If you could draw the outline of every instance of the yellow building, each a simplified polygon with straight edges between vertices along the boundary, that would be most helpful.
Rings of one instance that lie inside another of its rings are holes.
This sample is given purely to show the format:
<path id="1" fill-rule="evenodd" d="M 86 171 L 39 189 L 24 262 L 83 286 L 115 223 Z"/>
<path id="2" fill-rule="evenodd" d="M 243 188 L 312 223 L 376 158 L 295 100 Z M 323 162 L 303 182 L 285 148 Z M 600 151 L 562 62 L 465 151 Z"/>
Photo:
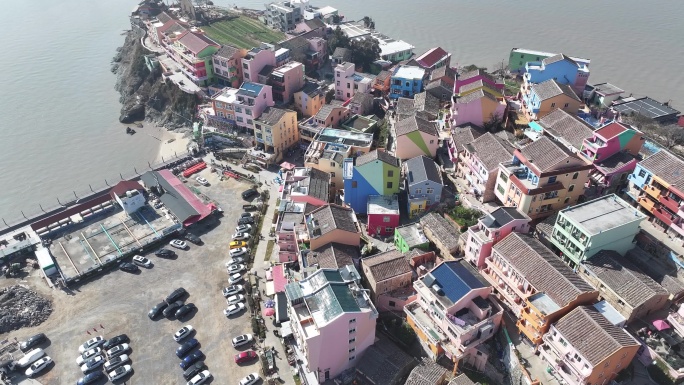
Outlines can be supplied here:
<path id="1" fill-rule="evenodd" d="M 307 82 L 301 90 L 294 93 L 294 97 L 295 109 L 303 114 L 304 117 L 308 117 L 315 116 L 325 103 L 325 93 L 321 87 L 317 84 L 312 82 Z"/>
<path id="2" fill-rule="evenodd" d="M 291 147 L 297 144 L 299 140 L 299 132 L 297 124 L 297 115 L 295 111 L 273 107 L 267 107 L 259 118 L 254 120 L 253 124 L 255 139 L 258 144 L 255 150 L 248 152 L 248 156 L 254 161 L 267 166 L 279 162 L 283 159 L 283 154 Z"/>
<path id="3" fill-rule="evenodd" d="M 556 109 L 562 109 L 571 114 L 575 115 L 581 106 L 581 101 L 570 86 L 566 84 L 559 84 L 554 78 L 537 84 L 533 84 L 525 82 L 521 87 L 521 91 L 523 98 L 522 110 L 530 121 L 539 119 Z"/>

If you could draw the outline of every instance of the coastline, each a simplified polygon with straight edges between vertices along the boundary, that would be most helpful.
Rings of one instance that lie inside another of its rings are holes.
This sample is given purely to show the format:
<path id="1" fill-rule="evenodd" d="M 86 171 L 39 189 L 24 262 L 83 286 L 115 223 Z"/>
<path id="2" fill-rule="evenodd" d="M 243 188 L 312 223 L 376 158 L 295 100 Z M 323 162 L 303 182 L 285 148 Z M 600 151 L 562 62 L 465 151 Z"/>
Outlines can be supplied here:
<path id="1" fill-rule="evenodd" d="M 171 131 L 163 127 L 158 127 L 154 126 L 148 122 L 145 122 L 141 133 L 151 136 L 160 142 L 159 148 L 153 164 L 157 164 L 175 157 L 178 155 L 185 154 L 188 146 L 192 141 L 189 133 Z M 147 129 L 147 126 L 151 126 L 151 129 Z"/>

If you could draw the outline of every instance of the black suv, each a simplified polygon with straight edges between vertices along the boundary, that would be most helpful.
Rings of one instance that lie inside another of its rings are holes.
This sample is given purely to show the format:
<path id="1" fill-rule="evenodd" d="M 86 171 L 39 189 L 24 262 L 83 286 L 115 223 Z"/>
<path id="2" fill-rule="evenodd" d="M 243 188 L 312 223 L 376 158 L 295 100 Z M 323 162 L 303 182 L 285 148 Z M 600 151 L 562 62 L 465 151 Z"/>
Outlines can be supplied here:
<path id="1" fill-rule="evenodd" d="M 158 257 L 163 257 L 167 258 L 171 257 L 175 255 L 175 252 L 171 250 L 163 248 L 158 250 L 153 253 Z"/>
<path id="2" fill-rule="evenodd" d="M 151 309 L 148 313 L 148 317 L 152 320 L 153 320 L 159 316 L 162 311 L 169 305 L 165 302 L 160 302 Z"/>
<path id="3" fill-rule="evenodd" d="M 176 349 L 176 353 L 177 357 L 182 359 L 183 358 L 193 349 L 199 344 L 198 340 L 193 338 L 187 341 L 180 346 Z"/>
<path id="4" fill-rule="evenodd" d="M 120 344 L 129 342 L 129 337 L 125 334 L 121 334 L 110 339 L 103 344 L 102 347 L 103 350 L 108 350 Z"/>
<path id="5" fill-rule="evenodd" d="M 239 225 L 250 224 L 254 224 L 254 222 L 255 222 L 253 217 L 240 217 L 237 223 Z"/>
<path id="6" fill-rule="evenodd" d="M 249 189 L 241 193 L 243 200 L 249 201 L 251 200 L 258 195 L 259 195 L 258 191 L 255 189 Z"/>
<path id="7" fill-rule="evenodd" d="M 171 303 L 164 309 L 163 314 L 165 317 L 169 317 L 175 314 L 175 312 L 183 306 L 183 301 L 179 300 Z"/>
<path id="8" fill-rule="evenodd" d="M 40 333 L 30 337 L 25 341 L 20 343 L 20 348 L 22 351 L 26 351 L 33 347 L 33 346 L 37 345 L 41 343 L 46 339 L 46 335 L 44 333 Z"/>
<path id="9" fill-rule="evenodd" d="M 183 236 L 185 240 L 186 240 L 196 245 L 200 245 L 203 243 L 202 242 L 201 238 L 193 234 L 189 233 L 185 233 Z"/>
<path id="10" fill-rule="evenodd" d="M 167 304 L 169 304 L 177 300 L 186 294 L 188 292 L 183 288 L 182 287 L 175 290 L 170 294 L 167 296 L 165 300 Z"/>
<path id="11" fill-rule="evenodd" d="M 184 371 L 183 375 L 184 379 L 189 380 L 195 376 L 197 374 L 206 368 L 204 361 L 200 361 L 193 364 L 188 369 Z"/>

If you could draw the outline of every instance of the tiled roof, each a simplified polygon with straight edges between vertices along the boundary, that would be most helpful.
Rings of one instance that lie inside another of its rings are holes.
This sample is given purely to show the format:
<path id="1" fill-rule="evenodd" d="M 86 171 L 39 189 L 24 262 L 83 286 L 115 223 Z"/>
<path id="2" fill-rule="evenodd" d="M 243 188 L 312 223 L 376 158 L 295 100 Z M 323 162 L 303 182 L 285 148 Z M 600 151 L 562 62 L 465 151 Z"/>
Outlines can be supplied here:
<path id="1" fill-rule="evenodd" d="M 437 117 L 440 107 L 440 100 L 433 95 L 424 91 L 425 92 L 418 93 L 414 95 L 414 106 L 416 111 L 425 111 Z"/>
<path id="2" fill-rule="evenodd" d="M 650 253 L 638 247 L 634 247 L 626 253 L 625 257 L 637 266 L 652 279 L 659 284 L 672 295 L 676 298 L 684 292 L 684 274 L 672 260 L 661 260 Z"/>
<path id="3" fill-rule="evenodd" d="M 427 357 L 423 357 L 422 361 L 412 370 L 404 385 L 440 385 L 446 373 L 446 369 Z"/>
<path id="4" fill-rule="evenodd" d="M 326 24 L 320 19 L 318 18 L 314 18 L 309 20 L 305 20 L 304 23 L 312 30 L 314 30 L 320 28 L 326 28 Z"/>
<path id="5" fill-rule="evenodd" d="M 499 207 L 490 213 L 485 215 L 485 217 L 481 219 L 488 228 L 500 228 L 511 222 L 515 220 L 521 219 L 525 219 L 530 220 L 528 216 L 519 212 L 516 207 Z"/>
<path id="6" fill-rule="evenodd" d="M 441 79 L 436 80 L 431 82 L 425 87 L 425 91 L 437 98 L 441 98 L 444 97 L 449 98 L 453 96 L 453 84 L 449 84 L 449 83 Z"/>
<path id="7" fill-rule="evenodd" d="M 493 82 L 496 83 L 496 82 L 493 76 L 489 74 L 484 70 L 480 69 L 475 70 L 463 73 L 458 76 L 458 80 L 460 81 L 464 81 L 475 77 L 480 76 L 487 78 Z"/>
<path id="8" fill-rule="evenodd" d="M 451 67 L 447 66 L 444 66 L 434 69 L 430 75 L 430 80 L 444 79 L 448 79 L 452 86 L 456 75 L 456 70 Z"/>
<path id="9" fill-rule="evenodd" d="M 594 86 L 594 90 L 595 92 L 600 93 L 604 95 L 611 95 L 618 94 L 623 92 L 625 91 L 615 86 L 610 83 L 601 83 L 599 84 L 595 84 Z"/>
<path id="10" fill-rule="evenodd" d="M 391 166 L 399 167 L 400 160 L 392 155 L 386 151 L 382 151 L 377 149 L 364 154 L 357 157 L 355 162 L 355 166 L 359 167 L 376 160 L 379 160 Z"/>
<path id="11" fill-rule="evenodd" d="M 458 248 L 458 240 L 457 238 L 458 230 L 453 226 L 443 217 L 436 213 L 432 212 L 427 214 L 420 219 L 420 223 L 424 229 L 429 229 L 432 235 L 449 250 L 453 251 Z"/>
<path id="12" fill-rule="evenodd" d="M 325 121 L 337 106 L 330 104 L 324 104 L 319 110 L 315 116 L 317 120 L 318 119 Z"/>
<path id="13" fill-rule="evenodd" d="M 627 304 L 635 308 L 650 300 L 655 296 L 661 294 L 668 294 L 665 289 L 616 252 L 611 250 L 602 250 L 596 254 L 585 262 L 585 269 L 589 270 L 596 277 L 606 286 L 614 292 Z"/>
<path id="14" fill-rule="evenodd" d="M 490 286 L 478 272 L 468 264 L 462 261 L 447 261 L 440 264 L 433 269 L 426 275 L 421 278 L 426 287 L 432 287 L 437 284 L 441 290 L 440 298 L 450 305 L 456 303 L 474 289 L 477 289 Z"/>
<path id="15" fill-rule="evenodd" d="M 316 83 L 310 81 L 306 81 L 303 88 L 300 91 L 310 96 L 323 95 L 324 93 L 321 86 Z"/>
<path id="16" fill-rule="evenodd" d="M 358 247 L 331 242 L 309 252 L 306 256 L 307 263 L 309 266 L 317 264 L 320 269 L 327 268 L 338 269 L 348 265 L 353 265 L 355 259 L 360 259 L 360 252 Z"/>
<path id="17" fill-rule="evenodd" d="M 419 117 L 415 116 L 397 122 L 395 128 L 397 136 L 405 135 L 415 131 L 421 131 L 433 136 L 437 137 L 438 135 L 437 129 L 435 123 L 429 121 Z"/>
<path id="18" fill-rule="evenodd" d="M 451 136 L 454 145 L 458 151 L 462 151 L 462 145 L 471 142 L 485 133 L 486 131 L 482 128 L 476 125 L 466 123 L 453 128 Z"/>
<path id="19" fill-rule="evenodd" d="M 260 117 L 256 120 L 263 122 L 268 125 L 274 125 L 278 123 L 286 113 L 295 111 L 274 107 L 267 107 L 262 113 Z"/>
<path id="20" fill-rule="evenodd" d="M 520 153 L 527 159 L 528 163 L 540 173 L 558 170 L 562 168 L 570 160 L 574 160 L 576 157 L 572 155 L 565 149 L 547 137 L 541 137 L 541 138 L 521 148 Z"/>
<path id="21" fill-rule="evenodd" d="M 352 52 L 350 49 L 341 47 L 337 47 L 334 52 L 332 56 L 334 58 L 338 58 L 342 59 L 343 62 L 348 62 L 351 60 Z"/>
<path id="22" fill-rule="evenodd" d="M 543 58 L 542 62 L 544 65 L 548 65 L 557 62 L 565 60 L 574 64 L 577 65 L 577 64 L 574 60 L 569 57 L 565 56 L 565 55 L 561 53 L 547 58 Z"/>
<path id="23" fill-rule="evenodd" d="M 210 46 L 215 46 L 219 47 L 220 45 L 208 37 L 204 35 L 188 31 L 179 39 L 179 43 L 186 47 L 190 51 L 195 54 L 199 53 L 203 50 Z"/>
<path id="24" fill-rule="evenodd" d="M 328 202 L 330 198 L 330 190 L 329 192 L 331 176 L 330 173 L 319 170 L 311 167 L 308 171 L 308 195 L 318 199 L 324 202 Z"/>
<path id="25" fill-rule="evenodd" d="M 618 122 L 612 122 L 605 125 L 596 130 L 595 133 L 601 137 L 607 140 L 611 139 L 630 129 Z"/>
<path id="26" fill-rule="evenodd" d="M 458 376 L 453 378 L 448 384 L 449 385 L 480 385 L 479 381 L 478 383 L 474 382 L 464 374 L 462 374 Z"/>
<path id="27" fill-rule="evenodd" d="M 456 104 L 467 104 L 474 101 L 479 99 L 486 98 L 494 101 L 498 101 L 494 95 L 493 95 L 485 89 L 482 89 L 475 91 L 463 96 L 456 99 Z"/>
<path id="28" fill-rule="evenodd" d="M 440 47 L 436 47 L 429 50 L 422 55 L 415 59 L 418 64 L 423 67 L 426 68 L 432 67 L 434 65 L 443 58 L 449 54 L 446 51 Z"/>
<path id="29" fill-rule="evenodd" d="M 356 233 L 357 229 L 354 218 L 354 214 L 351 208 L 344 207 L 333 204 L 328 204 L 330 205 L 323 206 L 311 212 L 310 216 L 317 221 L 319 227 L 322 235 L 335 230 L 339 229 L 344 231 Z"/>
<path id="30" fill-rule="evenodd" d="M 174 20 L 169 14 L 164 11 L 160 13 L 155 17 L 160 21 L 160 22 L 165 24 L 166 23 L 171 20 Z"/>
<path id="31" fill-rule="evenodd" d="M 398 384 L 402 376 L 415 365 L 415 359 L 406 353 L 387 338 L 379 337 L 377 341 L 367 348 L 358 362 L 355 369 L 374 384 L 385 385 Z"/>
<path id="32" fill-rule="evenodd" d="M 598 168 L 602 171 L 608 174 L 616 171 L 639 159 L 632 154 L 625 152 L 619 152 L 606 159 L 595 164 L 596 168 Z"/>
<path id="33" fill-rule="evenodd" d="M 529 236 L 513 232 L 493 246 L 493 250 L 500 254 L 503 258 L 509 261 L 513 268 L 519 272 L 538 292 L 544 293 L 561 307 L 565 306 L 582 294 L 596 290 L 580 277 L 568 266 L 539 241 Z"/>
<path id="34" fill-rule="evenodd" d="M 351 104 L 352 103 L 357 103 L 361 105 L 365 105 L 366 103 L 370 103 L 371 107 L 375 98 L 370 94 L 363 92 L 356 92 L 352 98 Z"/>
<path id="35" fill-rule="evenodd" d="M 472 90 L 480 88 L 482 88 L 487 91 L 491 93 L 498 93 L 499 91 L 492 88 L 492 86 L 488 83 L 483 80 L 484 79 L 480 79 L 476 81 L 465 85 L 460 87 L 459 92 L 459 93 L 463 93 Z"/>
<path id="36" fill-rule="evenodd" d="M 512 152 L 510 148 L 503 145 L 501 141 L 491 133 L 487 132 L 472 141 L 463 145 L 471 154 L 475 153 L 487 170 L 492 170 L 498 167 L 499 163 L 510 161 L 512 158 Z"/>
<path id="37" fill-rule="evenodd" d="M 421 183 L 427 181 L 432 181 L 441 185 L 443 181 L 438 167 L 434 161 L 426 156 L 421 155 L 405 161 L 405 165 L 407 170 L 407 178 L 409 184 Z"/>
<path id="38" fill-rule="evenodd" d="M 666 182 L 677 187 L 680 190 L 684 189 L 684 161 L 678 157 L 665 150 L 661 150 L 652 155 L 640 162 L 640 165 Z"/>
<path id="39" fill-rule="evenodd" d="M 217 56 L 230 59 L 231 58 L 237 53 L 241 50 L 240 49 L 229 45 L 223 45 L 213 56 Z"/>
<path id="40" fill-rule="evenodd" d="M 362 259 L 361 263 L 369 268 L 369 269 L 376 283 L 382 281 L 404 274 L 411 272 L 411 268 L 401 252 L 395 249 L 367 257 Z"/>
<path id="41" fill-rule="evenodd" d="M 386 70 L 382 70 L 376 76 L 376 80 L 384 81 L 385 80 L 390 77 L 391 77 L 392 73 L 391 72 Z"/>
<path id="42" fill-rule="evenodd" d="M 291 51 L 296 51 L 304 47 L 308 47 L 309 46 L 309 42 L 305 37 L 301 36 L 296 36 L 292 38 L 281 42 L 279 44 L 282 48 L 286 48 L 290 50 Z"/>
<path id="43" fill-rule="evenodd" d="M 593 136 L 593 129 L 586 123 L 580 119 L 559 108 L 554 110 L 540 118 L 538 123 L 552 136 L 556 138 L 562 138 L 578 150 L 582 147 L 583 140 Z"/>
<path id="44" fill-rule="evenodd" d="M 558 321 L 554 326 L 567 342 L 575 349 L 593 366 L 597 366 L 621 348 L 640 345 L 625 330 L 612 324 L 603 316 L 592 307 L 581 306 L 574 309 Z"/>
<path id="45" fill-rule="evenodd" d="M 531 91 L 535 93 L 542 101 L 564 94 L 569 97 L 577 101 L 581 101 L 569 85 L 564 84 L 560 84 L 554 79 L 550 79 L 543 82 L 531 85 Z"/>

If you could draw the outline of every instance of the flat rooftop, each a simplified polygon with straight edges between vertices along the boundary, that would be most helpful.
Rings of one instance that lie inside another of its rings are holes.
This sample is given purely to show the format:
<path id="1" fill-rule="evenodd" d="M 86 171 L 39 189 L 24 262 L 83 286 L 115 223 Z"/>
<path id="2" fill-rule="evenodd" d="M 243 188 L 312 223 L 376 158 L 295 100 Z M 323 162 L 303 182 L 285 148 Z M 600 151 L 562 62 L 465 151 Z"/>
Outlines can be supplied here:
<path id="1" fill-rule="evenodd" d="M 370 31 L 360 26 L 354 24 L 349 23 L 345 24 L 340 24 L 339 26 L 343 33 L 351 39 L 363 36 L 370 35 Z"/>
<path id="2" fill-rule="evenodd" d="M 538 310 L 543 314 L 548 315 L 554 313 L 562 308 L 545 293 L 537 293 L 528 298 L 529 302 Z"/>
<path id="3" fill-rule="evenodd" d="M 368 205 L 367 214 L 383 214 L 392 215 L 390 214 L 399 215 L 399 207 L 398 196 L 395 195 L 391 196 L 387 196 L 373 195 L 368 197 Z"/>
<path id="4" fill-rule="evenodd" d="M 645 116 L 651 119 L 656 119 L 671 115 L 678 115 L 680 112 L 648 97 L 630 100 L 630 98 L 623 99 L 623 102 L 617 101 L 613 108 L 619 112 L 625 114 L 637 113 Z"/>
<path id="5" fill-rule="evenodd" d="M 425 235 L 420 224 L 412 224 L 396 228 L 396 230 L 401 236 L 407 244 L 409 248 L 428 243 L 429 241 Z"/>
<path id="6" fill-rule="evenodd" d="M 372 144 L 373 138 L 373 134 L 368 134 L 346 130 L 328 128 L 324 128 L 320 133 L 318 140 L 324 142 L 340 144 L 358 147 L 368 147 Z"/>
<path id="7" fill-rule="evenodd" d="M 570 219 L 574 222 L 579 225 L 590 235 L 594 235 L 620 226 L 635 221 L 641 221 L 647 217 L 627 203 L 627 202 L 613 194 L 602 197 L 577 205 L 561 210 L 561 214 Z"/>
<path id="8" fill-rule="evenodd" d="M 393 76 L 394 77 L 405 79 L 422 79 L 425 74 L 425 70 L 419 67 L 409 66 L 403 66 L 398 68 L 395 72 Z"/>

